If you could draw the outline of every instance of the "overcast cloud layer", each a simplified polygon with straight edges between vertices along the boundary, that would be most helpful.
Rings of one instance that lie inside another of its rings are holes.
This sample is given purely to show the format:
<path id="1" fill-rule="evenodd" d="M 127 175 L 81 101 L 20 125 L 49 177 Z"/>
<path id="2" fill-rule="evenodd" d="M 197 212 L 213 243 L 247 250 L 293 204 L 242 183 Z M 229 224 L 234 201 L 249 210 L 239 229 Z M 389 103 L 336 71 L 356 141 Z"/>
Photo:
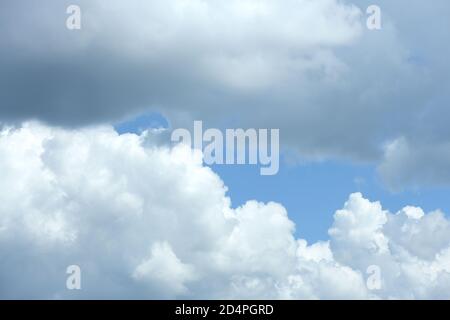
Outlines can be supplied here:
<path id="1" fill-rule="evenodd" d="M 450 4 L 447 0 L 423 1 L 375 1 L 382 9 L 382 30 L 370 31 L 365 28 L 366 9 L 373 1 L 300 0 L 162 1 L 21 1 L 0 2 L 0 120 L 13 122 L 36 118 L 53 124 L 72 127 L 121 120 L 149 110 L 159 111 L 168 117 L 174 127 L 191 125 L 193 119 L 200 119 L 215 127 L 281 128 L 282 147 L 291 148 L 307 159 L 341 158 L 378 164 L 384 181 L 393 189 L 450 184 L 449 155 L 446 146 L 450 145 L 449 116 L 449 65 L 447 59 L 450 54 Z M 65 29 L 66 7 L 74 2 L 82 8 L 82 28 L 79 32 Z"/>
<path id="2" fill-rule="evenodd" d="M 109 126 L 72 130 L 54 128 L 34 123 L 27 123 L 18 128 L 2 130 L 0 134 L 0 224 L 0 298 L 348 298 L 396 298 L 403 299 L 450 298 L 450 221 L 439 211 L 426 214 L 419 208 L 407 207 L 395 214 L 384 211 L 380 203 L 367 200 L 360 194 L 351 194 L 341 210 L 336 211 L 327 242 L 310 243 L 294 237 L 294 224 L 281 204 L 250 201 L 238 208 L 231 208 L 222 180 L 201 162 L 201 154 L 184 146 L 156 147 L 148 135 L 119 135 Z M 75 264 L 82 269 L 82 291 L 66 290 L 66 267 Z M 382 283 L 380 290 L 369 291 L 367 285 L 367 268 L 374 265 L 380 267 Z"/>

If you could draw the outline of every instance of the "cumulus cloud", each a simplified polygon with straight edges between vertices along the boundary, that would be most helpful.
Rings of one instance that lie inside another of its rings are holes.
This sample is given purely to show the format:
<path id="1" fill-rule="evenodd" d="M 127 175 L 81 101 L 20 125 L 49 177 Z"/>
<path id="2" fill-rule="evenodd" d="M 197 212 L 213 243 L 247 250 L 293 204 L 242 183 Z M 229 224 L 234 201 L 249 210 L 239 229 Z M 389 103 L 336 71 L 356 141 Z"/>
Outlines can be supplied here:
<path id="1" fill-rule="evenodd" d="M 0 34 L 4 49 L 0 55 L 0 117 L 11 122 L 34 118 L 65 126 L 75 126 L 117 120 L 150 110 L 158 111 L 169 117 L 174 127 L 184 127 L 194 119 L 200 119 L 215 127 L 230 125 L 244 127 L 281 128 L 284 146 L 293 148 L 306 158 L 339 157 L 375 161 L 382 157 L 380 145 L 388 140 L 415 130 L 408 124 L 429 108 L 446 112 L 436 97 L 441 97 L 435 81 L 448 85 L 447 64 L 441 57 L 449 49 L 441 39 L 448 22 L 445 16 L 438 17 L 428 4 L 422 1 L 406 11 L 401 1 L 379 1 L 383 14 L 383 29 L 373 33 L 365 29 L 365 10 L 371 1 L 356 2 L 331 0 L 241 1 L 141 1 L 75 1 L 82 8 L 82 30 L 70 31 L 65 28 L 66 7 L 74 1 L 2 1 L 0 13 Z M 438 0 L 432 5 L 448 9 L 446 0 Z M 417 25 L 409 21 L 419 18 L 431 23 Z M 396 125 L 387 125 L 388 119 L 396 119 Z M 416 41 L 418 33 L 426 43 Z"/>
<path id="2" fill-rule="evenodd" d="M 119 135 L 110 127 L 94 127 L 76 130 L 60 129 L 35 123 L 27 123 L 22 126 L 2 129 L 0 135 L 0 243 L 0 297 L 5 298 L 226 298 L 347 298 L 450 298 L 450 223 L 441 211 L 425 214 L 420 208 L 406 207 L 395 215 L 383 209 L 380 203 L 369 201 L 360 194 L 352 194 L 342 209 L 336 212 L 328 241 L 310 244 L 294 236 L 295 227 L 282 204 L 251 201 L 238 208 L 231 207 L 224 184 L 216 174 L 202 165 L 200 153 L 184 146 L 164 147 L 153 143 L 150 136 L 129 134 Z M 80 265 L 82 272 L 82 291 L 70 291 L 65 288 L 67 265 Z M 366 284 L 368 267 L 374 265 L 380 267 L 382 284 L 380 290 L 369 290 Z"/>
<path id="3" fill-rule="evenodd" d="M 342 66 L 329 49 L 348 44 L 360 34 L 360 11 L 354 6 L 342 4 L 334 0 L 307 1 L 288 0 L 283 3 L 269 0 L 221 1 L 182 0 L 156 1 L 133 0 L 126 3 L 114 0 L 107 3 L 100 1 L 76 1 L 82 10 L 82 29 L 73 33 L 65 28 L 66 8 L 74 1 L 45 1 L 38 3 L 32 1 L 2 2 L 1 19 L 3 23 L 0 34 L 6 50 L 0 55 L 0 65 L 4 68 L 0 80 L 5 89 L 1 94 L 2 104 L 0 115 L 11 119 L 35 117 L 60 124 L 75 125 L 112 120 L 151 107 L 163 112 L 174 110 L 188 112 L 215 108 L 210 97 L 215 93 L 228 101 L 236 98 L 242 93 L 264 90 L 296 73 L 320 71 L 331 78 Z M 25 89 L 28 95 L 21 95 Z"/>
<path id="4" fill-rule="evenodd" d="M 449 184 L 448 166 L 438 161 L 447 153 L 441 146 L 448 144 L 450 134 L 446 121 L 448 117 L 449 65 L 446 58 L 450 53 L 447 31 L 450 27 L 446 13 L 449 8 L 448 1 L 418 2 L 412 6 L 406 1 L 377 0 L 382 10 L 382 30 L 370 31 L 365 28 L 365 10 L 373 1 L 302 0 L 162 1 L 51 1 L 20 0 L 0 2 L 0 36 L 3 45 L 0 57 L 0 119 L 19 124 L 22 120 L 36 119 L 67 127 L 118 121 L 148 111 L 160 112 L 170 119 L 172 127 L 186 127 L 199 118 L 212 127 L 280 128 L 283 147 L 302 159 L 340 158 L 381 164 L 386 143 L 404 137 L 412 149 L 434 147 L 436 165 L 421 176 L 415 168 L 404 173 L 388 169 L 395 164 L 383 165 L 382 175 L 391 187 L 400 188 L 411 185 L 406 177 L 412 177 L 414 184 Z M 82 12 L 82 30 L 70 31 L 65 28 L 66 8 L 72 4 L 80 5 Z M 406 158 L 405 168 L 414 168 L 415 161 L 414 156 Z"/>

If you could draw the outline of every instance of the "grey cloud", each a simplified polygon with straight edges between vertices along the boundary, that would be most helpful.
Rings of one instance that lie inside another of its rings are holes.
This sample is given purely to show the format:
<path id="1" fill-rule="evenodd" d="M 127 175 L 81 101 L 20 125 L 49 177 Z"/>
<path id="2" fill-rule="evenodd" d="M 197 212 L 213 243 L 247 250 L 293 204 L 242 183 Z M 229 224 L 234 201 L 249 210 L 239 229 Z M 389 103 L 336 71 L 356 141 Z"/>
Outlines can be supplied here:
<path id="1" fill-rule="evenodd" d="M 201 119 L 209 126 L 271 127 L 280 128 L 283 146 L 295 149 L 304 158 L 340 157 L 360 161 L 381 161 L 385 143 L 404 135 L 414 142 L 417 135 L 429 135 L 432 142 L 449 138 L 446 122 L 448 97 L 442 93 L 448 88 L 449 66 L 445 59 L 450 49 L 447 39 L 448 22 L 445 13 L 449 8 L 447 1 L 422 2 L 378 1 L 383 13 L 383 29 L 379 31 L 365 31 L 364 9 L 372 2 L 363 0 L 357 3 L 361 11 L 347 3 L 331 1 L 304 2 L 300 1 L 272 2 L 213 1 L 206 5 L 195 1 L 183 8 L 178 1 L 130 1 L 125 6 L 122 2 L 76 1 L 82 7 L 82 31 L 67 31 L 65 27 L 67 1 L 58 2 L 2 1 L 0 37 L 4 46 L 0 56 L 0 119 L 6 122 L 18 122 L 32 118 L 63 126 L 79 126 L 116 121 L 142 112 L 157 111 L 167 116 L 174 127 L 191 125 L 192 119 Z"/>

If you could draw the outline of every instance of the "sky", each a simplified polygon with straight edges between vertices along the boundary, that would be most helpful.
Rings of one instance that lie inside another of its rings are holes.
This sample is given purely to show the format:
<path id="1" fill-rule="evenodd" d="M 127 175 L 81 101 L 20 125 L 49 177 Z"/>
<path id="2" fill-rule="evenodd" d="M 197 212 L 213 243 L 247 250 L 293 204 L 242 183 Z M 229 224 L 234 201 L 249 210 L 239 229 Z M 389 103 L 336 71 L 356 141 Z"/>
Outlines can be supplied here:
<path id="1" fill-rule="evenodd" d="M 328 239 L 328 229 L 333 220 L 333 216 L 328 214 L 339 209 L 348 195 L 354 192 L 361 192 L 367 197 L 381 202 L 385 208 L 393 212 L 397 212 L 407 205 L 420 207 L 427 211 L 441 210 L 445 213 L 450 211 L 450 204 L 448 200 L 450 188 L 446 186 L 430 186 L 393 191 L 385 186 L 375 165 L 366 163 L 353 164 L 340 160 L 324 160 L 316 162 L 292 163 L 287 155 L 283 155 L 279 172 L 272 176 L 260 176 L 259 165 L 214 165 L 210 166 L 221 178 L 228 187 L 228 194 L 234 207 L 242 205 L 250 199 L 266 202 L 275 201 L 283 204 L 290 213 L 290 217 L 297 225 L 296 235 L 301 236 L 309 241 L 322 241 Z M 147 113 L 122 122 L 117 123 L 113 126 L 119 134 L 130 133 L 139 134 L 148 129 L 168 128 L 168 121 L 158 113 Z M 317 203 L 316 199 L 324 199 L 322 203 Z"/>
<path id="2" fill-rule="evenodd" d="M 159 298 L 382 299 L 450 299 L 450 150 L 449 107 L 450 5 L 448 1 L 362 0 L 228 0 L 41 1 L 21 0 L 0 3 L 0 298 L 64 299 L 95 298 Z M 194 121 L 202 121 L 204 129 L 279 129 L 280 167 L 276 175 L 262 176 L 258 165 L 211 165 L 203 164 L 201 152 L 170 140 L 171 131 L 180 128 L 192 130 Z M 375 4 L 381 11 L 381 29 L 368 29 L 366 8 Z M 82 288 L 67 287 L 67 266 L 79 266 Z M 70 4 L 80 9 L 80 28 L 67 28 L 73 13 Z"/>

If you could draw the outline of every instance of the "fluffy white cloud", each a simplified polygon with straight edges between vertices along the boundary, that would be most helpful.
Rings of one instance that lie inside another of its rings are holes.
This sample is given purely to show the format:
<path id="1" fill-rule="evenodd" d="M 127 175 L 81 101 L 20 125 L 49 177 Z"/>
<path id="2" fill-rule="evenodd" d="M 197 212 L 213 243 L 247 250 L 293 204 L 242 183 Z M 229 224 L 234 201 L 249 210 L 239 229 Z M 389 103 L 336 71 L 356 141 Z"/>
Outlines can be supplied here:
<path id="1" fill-rule="evenodd" d="M 153 246 L 151 252 L 151 257 L 137 266 L 133 275 L 134 278 L 139 281 L 148 281 L 150 285 L 160 284 L 159 290 L 163 295 L 167 292 L 171 294 L 182 294 L 187 292 L 187 288 L 185 287 L 184 283 L 194 279 L 193 271 L 191 266 L 183 264 L 175 254 L 170 246 L 167 242 L 161 243 L 156 242 Z"/>
<path id="2" fill-rule="evenodd" d="M 450 239 L 448 235 L 450 231 L 449 222 L 441 212 L 433 212 L 425 215 L 420 208 L 407 207 L 395 214 L 384 211 L 379 202 L 371 202 L 363 198 L 361 194 L 352 194 L 343 209 L 336 212 L 333 226 L 330 230 L 330 246 L 337 261 L 354 269 L 364 271 L 369 265 L 375 265 L 380 268 L 382 276 L 382 285 L 380 290 L 374 292 L 378 297 L 387 298 L 421 299 L 432 298 L 448 298 L 450 294 L 450 284 L 448 280 L 448 266 L 442 263 L 448 254 Z"/>
<path id="3" fill-rule="evenodd" d="M 5 298 L 312 298 L 450 298 L 450 222 L 440 211 L 426 214 L 419 208 L 407 207 L 394 215 L 384 210 L 380 204 L 364 199 L 361 194 L 352 194 L 343 209 L 336 212 L 329 241 L 309 245 L 303 240 L 294 238 L 294 225 L 281 205 L 274 203 L 263 204 L 252 200 L 238 208 L 231 208 L 226 189 L 219 177 L 201 163 L 201 155 L 184 146 L 166 147 L 155 146 L 147 135 L 118 135 L 111 127 L 97 127 L 80 130 L 63 130 L 29 122 L 20 128 L 2 129 L 0 136 L 0 230 L 0 297 Z M 82 272 L 82 290 L 74 292 L 65 289 L 66 267 L 75 264 L 80 265 Z M 367 268 L 372 265 L 380 266 L 382 285 L 380 290 L 371 291 L 366 287 Z"/>

